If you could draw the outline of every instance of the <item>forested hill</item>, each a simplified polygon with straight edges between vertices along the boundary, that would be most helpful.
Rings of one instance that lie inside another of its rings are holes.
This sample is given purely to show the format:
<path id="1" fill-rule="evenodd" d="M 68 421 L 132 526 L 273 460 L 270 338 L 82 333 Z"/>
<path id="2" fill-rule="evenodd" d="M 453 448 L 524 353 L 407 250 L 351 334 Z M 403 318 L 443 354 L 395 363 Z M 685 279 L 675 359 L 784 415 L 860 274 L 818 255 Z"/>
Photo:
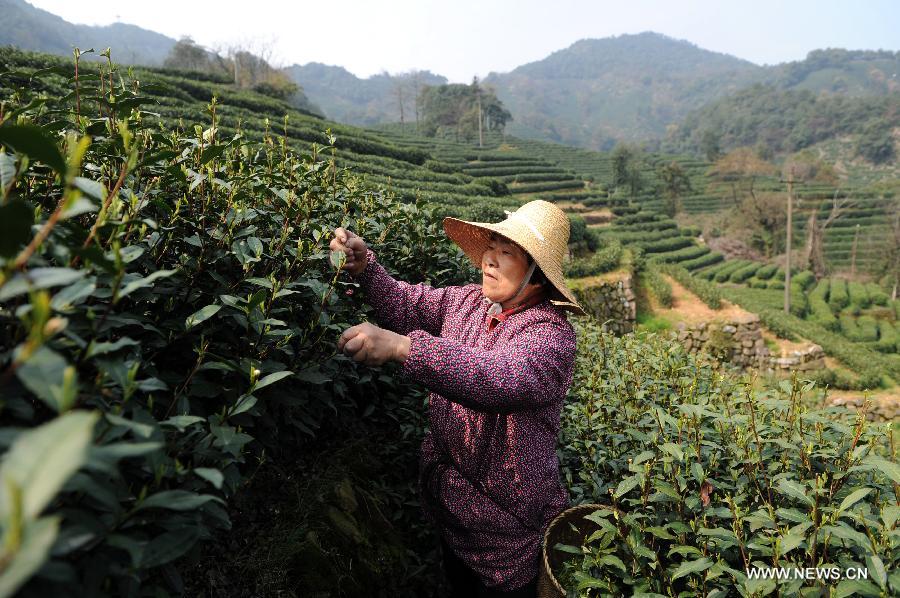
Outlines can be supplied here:
<path id="1" fill-rule="evenodd" d="M 603 39 L 582 40 L 539 61 L 524 65 L 506 74 L 491 74 L 484 82 L 496 86 L 498 95 L 515 116 L 509 130 L 514 134 L 595 148 L 610 148 L 617 139 L 640 140 L 662 136 L 668 124 L 679 121 L 691 110 L 762 79 L 765 69 L 728 55 L 707 51 L 688 42 L 653 33 L 644 33 Z"/>
<path id="2" fill-rule="evenodd" d="M 518 136 L 595 149 L 609 149 L 620 141 L 651 142 L 651 148 L 704 153 L 712 143 L 723 149 L 748 144 L 773 153 L 796 150 L 837 135 L 868 136 L 868 151 L 859 152 L 874 161 L 890 156 L 890 134 L 883 133 L 900 112 L 900 52 L 829 49 L 812 51 L 805 60 L 765 67 L 656 33 L 647 32 L 600 39 L 586 39 L 507 73 L 491 73 L 483 82 L 496 88 L 496 94 L 513 116 L 505 131 Z M 427 71 L 376 75 L 363 80 L 340 66 L 311 63 L 288 67 L 284 72 L 306 92 L 304 105 L 318 106 L 327 117 L 345 123 L 368 126 L 379 123 L 417 120 L 415 99 L 424 86 L 448 83 L 446 77 Z M 20 0 L 0 0 L 0 44 L 70 56 L 72 48 L 115 48 L 117 62 L 160 66 L 176 45 L 176 40 L 132 25 L 118 24 L 102 27 L 78 26 Z M 826 115 L 831 120 L 822 127 Z"/>
<path id="3" fill-rule="evenodd" d="M 508 129 L 511 134 L 540 138 L 597 149 L 609 149 L 617 140 L 638 141 L 664 137 L 669 129 L 693 112 L 720 100 L 712 110 L 721 111 L 733 97 L 740 103 L 740 92 L 758 83 L 766 85 L 773 91 L 804 90 L 816 95 L 855 97 L 883 96 L 900 89 L 900 53 L 885 51 L 851 51 L 836 49 L 812 51 L 805 60 L 770 66 L 758 66 L 731 56 L 707 51 L 682 40 L 675 40 L 654 32 L 597 40 L 583 40 L 540 61 L 520 67 L 507 74 L 492 74 L 485 81 L 496 86 L 498 97 L 507 105 L 515 119 Z M 796 123 L 790 123 L 786 133 L 791 133 Z"/>
<path id="4" fill-rule="evenodd" d="M 426 71 L 419 71 L 402 75 L 383 73 L 364 79 L 360 78 L 341 67 L 312 62 L 304 65 L 294 65 L 285 69 L 289 76 L 302 87 L 308 96 L 319 106 L 326 107 L 325 111 L 329 118 L 342 122 L 360 125 L 370 125 L 379 123 L 400 121 L 402 104 L 404 120 L 415 121 L 415 98 L 419 89 L 425 85 L 441 85 L 449 82 L 445 77 Z"/>
<path id="5" fill-rule="evenodd" d="M 115 60 L 122 63 L 131 64 L 160 65 L 177 41 L 155 32 L 133 25 L 118 23 L 106 26 L 90 26 L 73 24 L 52 13 L 35 7 L 23 0 L 0 0 L 0 14 L 2 18 L 0 29 L 0 46 L 10 45 L 23 49 L 71 56 L 73 45 L 85 50 L 93 47 L 98 53 L 107 47 L 115 48 L 116 53 Z"/>
<path id="6" fill-rule="evenodd" d="M 815 93 L 807 89 L 780 89 L 774 85 L 757 84 L 730 96 L 720 99 L 692 112 L 676 127 L 671 128 L 663 146 L 669 151 L 687 151 L 704 154 L 708 157 L 743 146 L 754 146 L 763 156 L 798 151 L 820 142 L 845 136 L 852 142 L 854 154 L 876 164 L 886 163 L 896 158 L 893 129 L 900 129 L 900 90 L 884 95 L 857 97 L 839 94 Z"/>

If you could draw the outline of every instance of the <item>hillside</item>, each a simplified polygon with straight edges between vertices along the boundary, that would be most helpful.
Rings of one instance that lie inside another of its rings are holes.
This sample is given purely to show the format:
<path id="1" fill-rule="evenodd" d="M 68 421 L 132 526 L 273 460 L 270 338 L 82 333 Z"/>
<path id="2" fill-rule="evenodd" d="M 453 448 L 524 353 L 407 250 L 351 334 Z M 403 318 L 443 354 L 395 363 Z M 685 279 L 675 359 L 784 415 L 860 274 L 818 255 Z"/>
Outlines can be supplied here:
<path id="1" fill-rule="evenodd" d="M 176 41 L 164 35 L 133 25 L 118 23 L 106 26 L 90 26 L 73 24 L 49 12 L 35 7 L 24 0 L 0 0 L 0 14 L 3 20 L 0 29 L 0 46 L 10 45 L 23 49 L 71 56 L 73 46 L 85 50 L 92 48 L 98 53 L 108 47 L 114 48 L 116 53 L 114 59 L 123 63 L 155 65 L 161 64 Z"/>
<path id="2" fill-rule="evenodd" d="M 768 155 L 796 152 L 820 142 L 851 134 L 858 147 L 856 154 L 875 164 L 892 162 L 895 158 L 893 129 L 900 127 L 900 90 L 885 84 L 883 94 L 858 96 L 841 93 L 815 92 L 809 89 L 805 80 L 795 88 L 783 89 L 773 84 L 757 84 L 692 111 L 676 126 L 671 127 L 663 145 L 670 151 L 691 151 L 696 153 L 725 152 L 743 146 L 756 146 Z"/>
<path id="3" fill-rule="evenodd" d="M 325 112 L 328 117 L 336 121 L 363 126 L 386 122 L 401 121 L 401 103 L 405 121 L 415 122 L 415 99 L 418 89 L 425 85 L 439 85 L 448 83 L 446 78 L 427 71 L 421 71 L 402 75 L 378 74 L 365 79 L 357 77 L 342 67 L 312 62 L 302 65 L 293 65 L 285 69 L 286 73 L 303 88 L 307 95 L 319 106 L 327 107 Z"/>
<path id="4" fill-rule="evenodd" d="M 760 79 L 764 72 L 762 68 L 734 57 L 704 50 L 688 42 L 649 32 L 602 39 L 582 40 L 539 61 L 523 65 L 506 74 L 492 73 L 484 82 L 497 88 L 498 97 L 507 104 L 515 119 L 508 130 L 512 134 L 598 149 L 610 149 L 616 139 L 639 140 L 654 138 L 664 134 L 666 125 L 682 119 L 689 111 Z"/>
<path id="5" fill-rule="evenodd" d="M 376 131 L 337 124 L 296 110 L 282 101 L 204 75 L 83 63 L 0 47 L 0 224 L 0 303 L 2 394 L 0 525 L 10 533 L 0 552 L 6 595 L 36 596 L 99 595 L 333 595 L 336 587 L 346 597 L 445 595 L 436 528 L 423 518 L 415 479 L 420 446 L 427 428 L 426 380 L 401 374 L 394 360 L 337 348 L 339 334 L 370 330 L 381 293 L 433 293 L 474 280 L 479 273 L 440 228 L 440 213 L 496 222 L 506 209 L 536 196 L 612 216 L 587 230 L 586 217 L 570 216 L 576 257 L 563 263 L 569 277 L 619 271 L 638 277 L 668 262 L 709 259 L 690 229 L 661 214 L 653 166 L 677 162 L 693 182 L 702 178 L 706 164 L 685 156 L 644 155 L 637 168 L 649 184 L 612 185 L 619 156 L 489 135 L 490 149 L 414 136 L 398 127 Z M 897 520 L 897 455 L 886 426 L 821 408 L 807 380 L 750 379 L 708 354 L 692 354 L 668 334 L 608 334 L 600 317 L 571 318 L 578 341 L 571 384 L 552 395 L 560 409 L 560 484 L 573 505 L 611 501 L 614 508 L 643 514 L 605 522 L 615 511 L 590 509 L 601 530 L 574 542 L 577 554 L 552 570 L 565 588 L 576 580 L 614 595 L 753 595 L 762 587 L 742 572 L 749 561 L 762 567 L 814 567 L 825 561 L 872 570 L 872 580 L 841 580 L 837 594 L 893 595 L 900 591 L 900 552 L 891 540 Z M 769 329 L 817 340 L 854 370 L 845 381 L 856 388 L 900 379 L 900 360 L 791 319 L 772 319 L 770 292 L 757 298 Z M 414 284 L 374 286 L 348 272 L 343 252 L 330 242 L 338 226 L 360 233 L 390 275 Z M 501 367 L 528 368 L 545 354 L 513 342 L 500 351 L 471 347 L 480 359 L 452 374 L 472 389 Z M 475 395 L 520 409 L 548 398 L 550 385 L 541 376 L 522 376 L 532 382 Z M 862 298 L 859 286 L 830 283 L 827 301 L 843 308 Z M 866 288 L 858 327 L 870 329 L 885 293 Z M 671 273 L 706 304 L 711 287 Z M 429 326 L 415 310 L 400 310 L 401 327 Z M 582 554 L 603 549 L 599 569 L 582 564 Z M 625 559 L 641 569 L 640 575 L 624 572 Z"/>
<path id="6" fill-rule="evenodd" d="M 703 134 L 711 129 L 725 149 L 741 144 L 761 143 L 773 152 L 789 151 L 844 134 L 860 135 L 868 126 L 869 145 L 886 143 L 871 122 L 877 118 L 896 119 L 900 53 L 887 51 L 815 50 L 802 61 L 762 67 L 730 55 L 705 50 L 687 41 L 647 32 L 600 39 L 583 39 L 544 58 L 504 73 L 491 73 L 483 82 L 493 87 L 514 118 L 506 130 L 513 135 L 594 149 L 610 149 L 619 141 L 644 142 L 657 149 L 704 153 Z M 384 73 L 361 79 L 340 66 L 312 63 L 287 67 L 284 71 L 305 91 L 311 106 L 319 106 L 327 117 L 340 122 L 364 126 L 381 123 L 417 120 L 415 97 L 423 85 L 443 85 L 448 79 L 426 70 L 399 74 Z M 160 65 L 176 40 L 133 25 L 117 24 L 102 27 L 78 26 L 20 0 L 0 0 L 4 23 L 0 35 L 0 44 L 69 56 L 73 47 L 101 49 L 113 46 L 121 63 Z M 831 119 L 835 130 L 821 128 L 822 119 Z M 823 96 L 814 110 L 810 99 Z M 776 117 L 772 126 L 760 121 Z M 793 108 L 799 102 L 804 104 L 803 111 Z M 751 122 L 752 135 L 738 129 L 747 129 Z"/>

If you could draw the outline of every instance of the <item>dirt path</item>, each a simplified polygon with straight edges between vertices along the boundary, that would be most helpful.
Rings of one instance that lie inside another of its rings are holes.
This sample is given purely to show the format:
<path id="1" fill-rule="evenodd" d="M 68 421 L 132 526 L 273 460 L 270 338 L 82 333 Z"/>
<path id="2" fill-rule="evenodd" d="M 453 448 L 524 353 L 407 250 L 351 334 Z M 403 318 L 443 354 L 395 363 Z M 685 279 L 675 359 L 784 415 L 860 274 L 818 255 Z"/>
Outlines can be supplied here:
<path id="1" fill-rule="evenodd" d="M 673 304 L 671 308 L 666 308 L 659 304 L 655 297 L 650 295 L 650 303 L 653 313 L 668 320 L 674 324 L 678 322 L 693 323 L 716 320 L 728 320 L 750 316 L 751 313 L 723 299 L 722 306 L 719 310 L 714 310 L 705 304 L 695 295 L 675 280 L 667 275 L 663 275 L 664 279 L 669 283 L 672 289 Z"/>
<path id="2" fill-rule="evenodd" d="M 715 310 L 710 308 L 691 292 L 669 276 L 663 275 L 672 287 L 673 303 L 671 308 L 662 307 L 652 294 L 647 294 L 647 300 L 653 314 L 666 320 L 674 325 L 680 322 L 692 324 L 704 321 L 741 319 L 752 314 L 739 306 L 723 300 L 721 309 Z M 900 417 L 900 388 L 878 390 L 867 393 L 873 404 L 867 414 L 868 420 L 892 419 Z M 807 340 L 792 341 L 780 338 L 764 326 L 760 326 L 761 333 L 768 343 L 773 353 L 779 353 L 782 357 L 804 349 L 814 343 Z M 829 389 L 825 398 L 825 405 L 841 405 L 854 410 L 861 408 L 867 394 L 861 391 L 846 391 Z M 830 369 L 845 367 L 832 357 L 826 357 L 825 366 Z M 771 346 L 777 345 L 777 351 Z"/>

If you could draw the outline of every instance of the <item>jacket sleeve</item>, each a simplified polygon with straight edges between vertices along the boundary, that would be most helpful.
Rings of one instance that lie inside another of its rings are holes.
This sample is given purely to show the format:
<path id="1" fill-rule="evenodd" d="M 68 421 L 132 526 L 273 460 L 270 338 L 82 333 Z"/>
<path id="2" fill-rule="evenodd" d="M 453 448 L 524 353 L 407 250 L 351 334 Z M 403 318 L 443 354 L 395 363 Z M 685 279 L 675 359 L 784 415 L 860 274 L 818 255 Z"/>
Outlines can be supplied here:
<path id="1" fill-rule="evenodd" d="M 356 276 L 351 275 L 351 279 L 359 284 L 365 290 L 367 302 L 374 308 L 376 317 L 380 325 L 395 332 L 405 335 L 411 331 L 419 329 L 439 336 L 449 304 L 454 300 L 454 291 L 460 287 L 433 288 L 423 283 L 413 285 L 409 283 L 397 280 L 390 276 L 382 265 L 377 262 L 375 254 L 371 249 L 367 249 L 366 255 L 367 265 L 363 272 Z"/>
<path id="2" fill-rule="evenodd" d="M 550 321 L 541 321 L 530 325 L 510 338 L 510 344 L 489 350 L 465 345 L 453 339 L 436 337 L 423 330 L 413 330 L 408 335 L 411 339 L 409 353 L 401 368 L 401 374 L 450 400 L 479 410 L 492 411 L 504 411 L 547 406 L 567 393 L 573 378 L 576 347 L 575 331 L 568 322 L 562 324 Z"/>

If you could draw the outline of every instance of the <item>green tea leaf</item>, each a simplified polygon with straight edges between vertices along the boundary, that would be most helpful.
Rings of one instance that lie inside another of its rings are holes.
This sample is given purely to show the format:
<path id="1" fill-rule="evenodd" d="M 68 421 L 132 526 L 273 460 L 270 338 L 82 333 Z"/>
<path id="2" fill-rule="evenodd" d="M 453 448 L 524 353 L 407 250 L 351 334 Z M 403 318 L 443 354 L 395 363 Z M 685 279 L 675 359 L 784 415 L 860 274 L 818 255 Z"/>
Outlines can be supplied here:
<path id="1" fill-rule="evenodd" d="M 45 346 L 40 346 L 16 371 L 16 375 L 25 387 L 47 405 L 57 412 L 62 412 L 69 408 L 70 402 L 67 396 L 71 391 L 67 389 L 67 385 L 77 384 L 77 375 L 73 369 L 67 374 L 68 364 L 64 358 L 54 351 Z"/>
<path id="2" fill-rule="evenodd" d="M 216 502 L 224 504 L 223 500 L 215 496 L 206 494 L 199 494 L 184 490 L 168 490 L 153 494 L 140 503 L 136 510 L 141 510 L 149 508 L 159 508 L 180 511 L 194 510 L 204 505 L 209 502 Z"/>
<path id="3" fill-rule="evenodd" d="M 900 464 L 883 458 L 875 455 L 871 455 L 864 459 L 863 463 L 874 467 L 884 473 L 896 484 L 900 484 Z"/>
<path id="4" fill-rule="evenodd" d="M 44 163 L 61 175 L 65 175 L 67 169 L 65 161 L 55 141 L 39 127 L 32 125 L 9 125 L 0 127 L 0 144 L 10 147 L 15 151 L 26 155 L 33 159 Z"/>
<path id="5" fill-rule="evenodd" d="M 844 511 L 869 494 L 873 490 L 870 488 L 863 488 L 855 491 L 850 494 L 843 500 L 838 508 L 838 511 Z"/>
<path id="6" fill-rule="evenodd" d="M 186 526 L 165 533 L 151 540 L 144 549 L 140 564 L 141 568 L 151 568 L 159 566 L 174 560 L 186 554 L 196 543 L 200 537 L 200 530 L 194 526 Z"/>
<path id="7" fill-rule="evenodd" d="M 86 462 L 94 427 L 100 414 L 83 411 L 74 411 L 58 417 L 36 428 L 23 432 L 17 437 L 4 459 L 0 471 L 0 520 L 7 521 L 11 514 L 13 506 L 12 488 L 17 488 L 21 493 L 21 513 L 24 520 L 35 519 L 56 495 L 68 479 L 73 474 Z"/>
<path id="8" fill-rule="evenodd" d="M 195 474 L 213 484 L 216 489 L 221 489 L 224 480 L 224 476 L 220 470 L 212 468 L 204 468 L 194 468 L 193 470 Z"/>
<path id="9" fill-rule="evenodd" d="M 43 289 L 70 284 L 85 276 L 86 272 L 60 267 L 47 267 L 43 268 L 34 268 L 26 272 L 15 274 L 4 286 L 0 287 L 0 301 L 5 301 L 34 289 Z"/>
<path id="10" fill-rule="evenodd" d="M 205 321 L 219 312 L 222 307 L 221 305 L 211 304 L 202 308 L 186 318 L 185 327 L 188 330 Z"/>
<path id="11" fill-rule="evenodd" d="M 675 570 L 672 575 L 672 581 L 681 577 L 706 570 L 713 565 L 713 561 L 704 557 L 693 561 L 686 561 L 681 563 Z"/>
<path id="12" fill-rule="evenodd" d="M 254 390 L 258 390 L 283 379 L 291 376 L 294 373 L 290 371 L 281 371 L 266 375 L 255 384 Z"/>
<path id="13" fill-rule="evenodd" d="M 637 486 L 641 482 L 640 475 L 636 474 L 621 480 L 616 489 L 614 497 L 619 498 Z"/>
<path id="14" fill-rule="evenodd" d="M 557 543 L 553 546 L 555 550 L 572 554 L 583 555 L 583 550 L 579 547 L 561 543 Z"/>
<path id="15" fill-rule="evenodd" d="M 177 272 L 177 270 L 174 269 L 170 270 L 159 270 L 147 276 L 131 282 L 124 286 L 118 293 L 118 298 L 121 299 L 129 295 L 136 290 L 147 287 L 152 286 L 155 281 L 161 278 L 165 278 L 171 276 Z"/>
<path id="16" fill-rule="evenodd" d="M 813 506 L 813 501 L 808 494 L 809 489 L 795 481 L 783 478 L 779 480 L 776 488 L 780 492 L 785 495 L 798 500 L 810 506 Z"/>
<path id="17" fill-rule="evenodd" d="M 29 580 L 34 573 L 38 571 L 48 558 L 52 547 L 58 535 L 60 517 L 53 516 L 41 518 L 24 526 L 22 542 L 17 551 L 11 554 L 12 560 L 5 564 L 3 573 L 0 577 L 0 597 L 5 598 L 13 596 L 23 584 Z"/>

